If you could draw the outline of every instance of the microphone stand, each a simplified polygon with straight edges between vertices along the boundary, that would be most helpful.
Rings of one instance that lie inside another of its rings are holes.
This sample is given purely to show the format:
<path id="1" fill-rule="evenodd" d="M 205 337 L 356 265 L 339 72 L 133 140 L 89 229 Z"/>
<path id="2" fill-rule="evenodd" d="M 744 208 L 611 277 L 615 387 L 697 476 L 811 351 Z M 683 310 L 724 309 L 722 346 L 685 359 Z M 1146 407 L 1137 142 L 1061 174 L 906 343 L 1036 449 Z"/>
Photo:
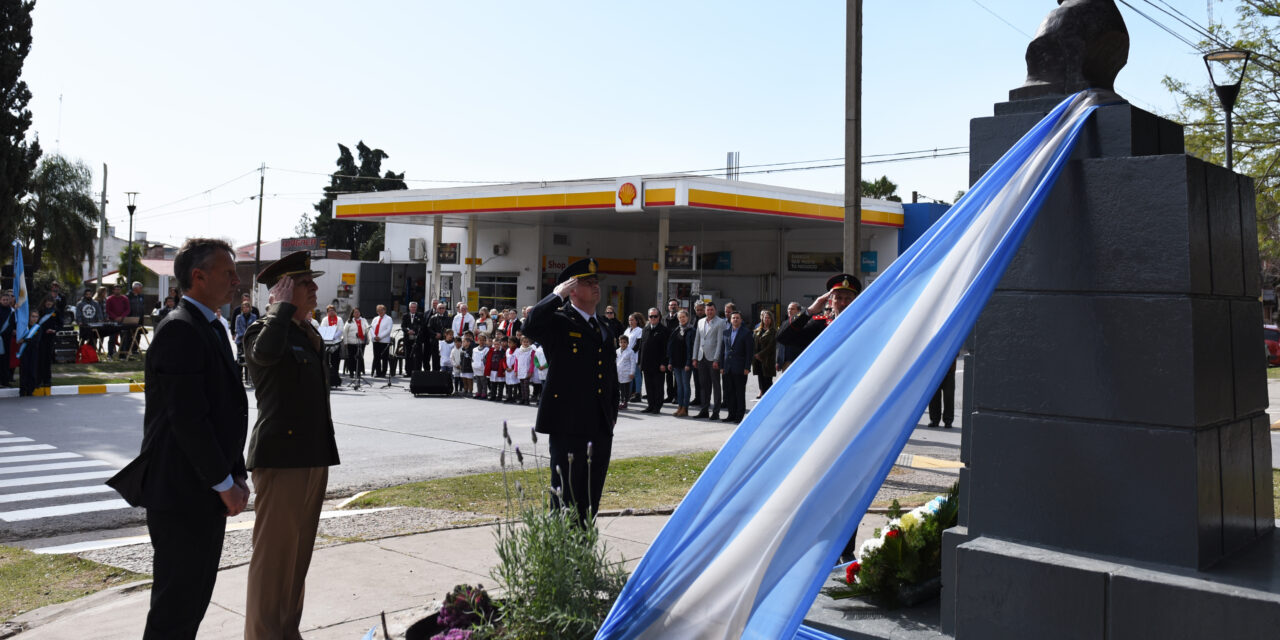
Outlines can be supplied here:
<path id="1" fill-rule="evenodd" d="M 365 349 L 365 344 L 360 344 L 352 364 L 354 379 L 350 385 L 351 388 L 356 391 L 363 391 L 362 387 L 364 386 L 361 370 L 363 365 L 363 356 Z"/>

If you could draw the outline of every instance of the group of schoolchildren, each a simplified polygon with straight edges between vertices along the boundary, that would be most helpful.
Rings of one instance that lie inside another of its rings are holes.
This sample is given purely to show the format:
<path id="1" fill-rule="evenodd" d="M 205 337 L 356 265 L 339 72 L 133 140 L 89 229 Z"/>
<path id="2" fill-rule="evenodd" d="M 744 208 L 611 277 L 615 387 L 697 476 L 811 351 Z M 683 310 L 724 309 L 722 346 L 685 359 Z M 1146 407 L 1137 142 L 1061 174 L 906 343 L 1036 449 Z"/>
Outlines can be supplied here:
<path id="1" fill-rule="evenodd" d="M 506 403 L 528 405 L 539 400 L 548 368 L 546 357 L 541 347 L 534 344 L 528 336 L 495 336 L 491 341 L 489 335 L 481 332 L 478 336 L 467 330 L 459 340 L 451 330 L 447 330 L 439 344 L 442 371 L 451 373 L 454 383 L 455 395 Z"/>

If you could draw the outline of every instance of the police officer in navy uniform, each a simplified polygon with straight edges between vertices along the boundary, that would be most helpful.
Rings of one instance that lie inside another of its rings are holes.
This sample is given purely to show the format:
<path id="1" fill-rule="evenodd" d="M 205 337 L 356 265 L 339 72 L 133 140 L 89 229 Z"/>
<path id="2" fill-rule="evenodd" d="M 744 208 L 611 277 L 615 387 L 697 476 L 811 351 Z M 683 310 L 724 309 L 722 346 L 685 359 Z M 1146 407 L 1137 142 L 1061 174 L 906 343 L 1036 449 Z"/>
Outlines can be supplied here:
<path id="1" fill-rule="evenodd" d="M 537 417 L 536 431 L 549 435 L 552 487 L 559 490 L 559 499 L 553 496 L 553 505 L 574 506 L 582 522 L 597 513 L 610 460 L 613 432 L 620 400 L 613 346 L 616 337 L 605 321 L 596 315 L 596 307 L 601 296 L 597 261 L 589 258 L 574 262 L 561 272 L 556 289 L 532 308 L 523 327 L 523 333 L 541 344 L 547 357 L 549 368 Z"/>
<path id="2" fill-rule="evenodd" d="M 777 342 L 783 345 L 797 347 L 802 351 L 807 348 L 838 314 L 844 311 L 862 291 L 862 285 L 856 276 L 844 273 L 830 277 L 826 284 L 828 291 L 815 300 L 808 309 L 792 319 L 781 328 L 777 336 Z M 823 316 L 824 310 L 829 305 L 832 312 Z"/>

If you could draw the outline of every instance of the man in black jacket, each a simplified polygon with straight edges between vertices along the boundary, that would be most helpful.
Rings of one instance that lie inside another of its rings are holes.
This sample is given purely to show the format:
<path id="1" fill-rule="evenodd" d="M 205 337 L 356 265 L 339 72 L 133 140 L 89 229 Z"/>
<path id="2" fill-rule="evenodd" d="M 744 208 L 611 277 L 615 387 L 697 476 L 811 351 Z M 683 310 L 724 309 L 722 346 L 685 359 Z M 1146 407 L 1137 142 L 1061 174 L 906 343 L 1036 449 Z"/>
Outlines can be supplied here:
<path id="1" fill-rule="evenodd" d="M 408 310 L 402 317 L 402 332 L 406 345 L 406 357 L 405 372 L 408 376 L 422 369 L 422 345 L 425 339 L 422 335 L 426 328 L 426 320 L 424 316 L 418 309 L 418 302 L 409 302 Z"/>
<path id="2" fill-rule="evenodd" d="M 12 307 L 12 293 L 7 290 L 0 292 L 0 386 L 7 387 L 11 385 L 12 373 L 10 366 L 10 350 L 13 343 L 17 322 L 16 312 Z"/>
<path id="3" fill-rule="evenodd" d="M 430 371 L 441 371 L 441 359 L 439 342 L 444 339 L 444 332 L 451 328 L 452 318 L 449 314 L 447 305 L 443 303 L 437 303 L 433 311 L 427 318 L 426 322 L 428 338 L 423 346 L 424 360 L 424 370 L 426 366 L 426 361 L 430 360 Z"/>
<path id="4" fill-rule="evenodd" d="M 613 348 L 615 336 L 595 312 L 600 296 L 598 265 L 594 259 L 586 258 L 575 262 L 562 271 L 556 289 L 532 308 L 523 327 L 524 334 L 541 344 L 548 359 L 549 368 L 536 420 L 536 431 L 549 435 L 553 506 L 573 505 L 583 523 L 597 513 L 611 455 L 612 438 L 620 400 Z"/>
<path id="5" fill-rule="evenodd" d="M 659 311 L 655 308 L 649 308 L 647 315 L 647 324 L 643 327 L 639 350 L 639 358 L 640 368 L 644 377 L 644 385 L 647 391 L 647 408 L 641 412 L 655 414 L 660 413 L 664 398 L 662 394 L 664 374 L 667 370 L 667 343 L 670 332 L 666 325 L 662 323 Z"/>
<path id="6" fill-rule="evenodd" d="M 680 306 L 678 299 L 672 298 L 667 302 L 667 312 L 664 319 L 664 323 L 668 330 L 669 335 L 675 331 L 679 326 L 678 313 Z M 670 403 L 675 402 L 676 394 L 676 389 L 673 369 L 668 366 L 665 371 L 666 391 L 665 402 Z"/>
<path id="7" fill-rule="evenodd" d="M 305 584 L 327 483 L 328 467 L 339 464 L 322 341 L 308 320 L 317 303 L 315 277 L 322 274 L 310 269 L 310 253 L 301 250 L 272 263 L 256 278 L 259 283 L 270 287 L 275 303 L 264 317 L 251 325 L 244 335 L 246 362 L 254 383 L 258 414 L 249 443 L 247 466 L 252 472 L 256 498 L 252 557 L 249 568 L 244 637 L 248 640 L 299 638 Z"/>
<path id="8" fill-rule="evenodd" d="M 107 483 L 134 505 L 146 507 L 148 529 L 154 550 L 153 583 L 144 639 L 194 638 L 211 597 L 217 573 L 227 518 L 243 511 L 249 498 L 243 452 L 247 425 L 247 401 L 226 334 L 212 310 L 232 300 L 237 282 L 233 249 L 221 240 L 189 239 L 175 257 L 174 272 L 185 294 L 181 304 L 158 326 L 146 357 L 144 434 L 140 455 Z"/>

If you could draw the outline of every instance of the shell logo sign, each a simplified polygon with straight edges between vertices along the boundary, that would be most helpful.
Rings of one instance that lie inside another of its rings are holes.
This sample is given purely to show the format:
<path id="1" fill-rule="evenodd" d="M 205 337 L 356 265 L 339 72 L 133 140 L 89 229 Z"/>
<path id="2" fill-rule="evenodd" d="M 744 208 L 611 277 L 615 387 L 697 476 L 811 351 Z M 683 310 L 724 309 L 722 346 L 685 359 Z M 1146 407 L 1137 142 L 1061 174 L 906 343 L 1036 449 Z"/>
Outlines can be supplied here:
<path id="1" fill-rule="evenodd" d="M 618 178 L 615 185 L 615 210 L 619 212 L 636 212 L 643 211 L 643 181 L 637 177 L 630 178 Z"/>
<path id="2" fill-rule="evenodd" d="M 637 195 L 637 190 L 634 184 L 630 182 L 626 182 L 618 189 L 618 199 L 623 206 L 631 206 L 635 200 Z"/>

